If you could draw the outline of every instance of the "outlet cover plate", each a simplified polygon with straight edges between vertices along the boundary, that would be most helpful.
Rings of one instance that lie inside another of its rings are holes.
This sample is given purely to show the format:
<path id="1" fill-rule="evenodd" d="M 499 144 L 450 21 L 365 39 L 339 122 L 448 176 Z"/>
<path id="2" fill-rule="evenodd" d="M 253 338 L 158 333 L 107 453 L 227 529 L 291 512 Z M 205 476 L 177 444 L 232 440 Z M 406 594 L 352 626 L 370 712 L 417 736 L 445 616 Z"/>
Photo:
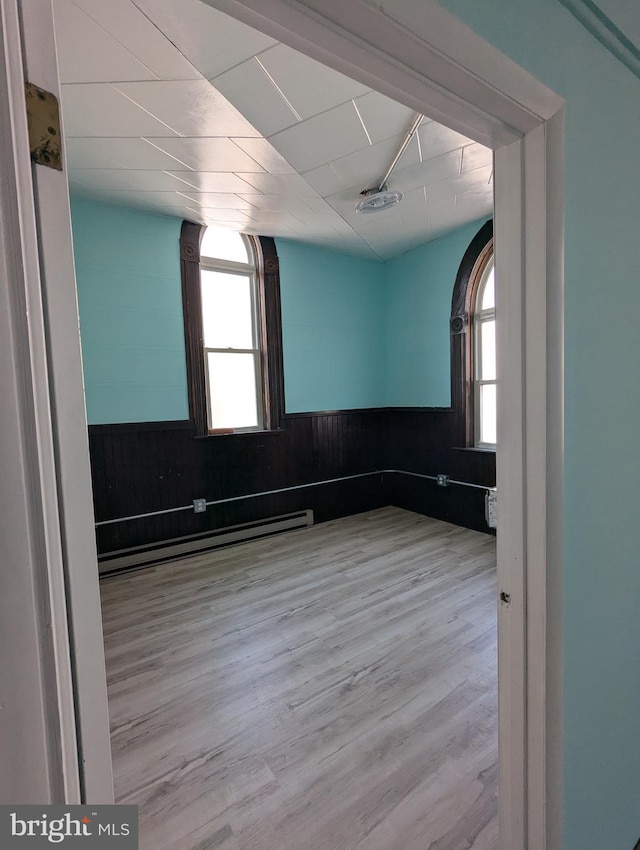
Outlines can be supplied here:
<path id="1" fill-rule="evenodd" d="M 206 503 L 206 499 L 203 498 L 193 499 L 193 505 L 194 513 L 201 513 L 206 512 L 207 507 Z"/>

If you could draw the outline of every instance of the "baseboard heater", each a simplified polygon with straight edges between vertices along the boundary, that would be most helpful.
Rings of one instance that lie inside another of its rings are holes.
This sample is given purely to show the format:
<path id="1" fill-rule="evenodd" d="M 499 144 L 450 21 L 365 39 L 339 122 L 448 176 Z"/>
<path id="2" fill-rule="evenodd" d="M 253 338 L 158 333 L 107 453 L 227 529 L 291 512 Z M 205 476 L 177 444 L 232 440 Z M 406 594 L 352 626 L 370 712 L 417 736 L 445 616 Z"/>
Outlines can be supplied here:
<path id="1" fill-rule="evenodd" d="M 100 578 L 155 565 L 171 560 L 198 554 L 233 544 L 274 535 L 287 531 L 310 526 L 314 524 L 313 510 L 309 509 L 266 519 L 225 527 L 200 534 L 171 539 L 157 543 L 104 553 L 98 559 Z"/>

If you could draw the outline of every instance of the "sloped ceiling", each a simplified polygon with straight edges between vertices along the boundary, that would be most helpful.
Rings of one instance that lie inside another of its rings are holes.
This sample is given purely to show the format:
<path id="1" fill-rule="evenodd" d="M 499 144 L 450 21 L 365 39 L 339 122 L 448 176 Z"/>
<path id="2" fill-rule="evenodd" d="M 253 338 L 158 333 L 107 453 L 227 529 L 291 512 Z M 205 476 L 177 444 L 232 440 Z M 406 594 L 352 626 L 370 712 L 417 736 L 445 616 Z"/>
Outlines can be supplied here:
<path id="1" fill-rule="evenodd" d="M 389 189 L 404 192 L 403 202 L 391 210 L 368 216 L 354 211 L 362 190 L 378 186 L 415 117 L 410 110 L 195 0 L 54 0 L 70 187 L 76 194 L 259 234 L 289 237 L 368 257 L 387 259 L 492 212 L 492 156 L 489 150 L 425 117 L 389 181 Z"/>

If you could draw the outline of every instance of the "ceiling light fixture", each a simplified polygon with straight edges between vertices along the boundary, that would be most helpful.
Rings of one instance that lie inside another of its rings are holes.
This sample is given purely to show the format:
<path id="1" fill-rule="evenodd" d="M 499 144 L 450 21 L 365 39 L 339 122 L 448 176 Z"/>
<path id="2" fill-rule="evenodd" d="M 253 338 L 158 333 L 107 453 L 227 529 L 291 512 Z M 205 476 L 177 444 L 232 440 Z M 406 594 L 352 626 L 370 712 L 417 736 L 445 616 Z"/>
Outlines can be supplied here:
<path id="1" fill-rule="evenodd" d="M 355 208 L 358 213 L 367 214 L 375 213 L 384 211 L 398 204 L 403 199 L 403 193 L 399 192 L 384 190 L 374 191 L 367 195 L 364 199 L 357 203 Z"/>
<path id="2" fill-rule="evenodd" d="M 364 198 L 356 204 L 355 209 L 357 213 L 368 214 L 382 212 L 400 203 L 403 197 L 402 192 L 388 190 L 387 182 L 413 137 L 424 116 L 420 113 L 416 113 L 406 134 L 385 175 L 377 187 L 363 190 L 360 194 Z"/>

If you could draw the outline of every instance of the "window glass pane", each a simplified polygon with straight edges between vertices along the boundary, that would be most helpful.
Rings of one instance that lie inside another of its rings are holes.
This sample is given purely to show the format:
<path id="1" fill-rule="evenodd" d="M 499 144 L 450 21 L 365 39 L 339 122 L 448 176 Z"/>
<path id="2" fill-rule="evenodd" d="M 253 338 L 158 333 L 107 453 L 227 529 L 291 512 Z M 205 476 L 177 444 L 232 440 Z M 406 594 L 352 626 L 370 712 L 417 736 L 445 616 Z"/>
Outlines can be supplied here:
<path id="1" fill-rule="evenodd" d="M 486 273 L 486 275 L 480 307 L 481 310 L 490 309 L 495 307 L 495 277 L 494 262 L 491 258 L 489 269 Z"/>
<path id="2" fill-rule="evenodd" d="M 253 263 L 253 259 L 249 256 L 246 243 L 239 233 L 227 229 L 208 226 L 203 236 L 200 248 L 201 257 L 220 259 L 244 263 Z"/>
<path id="3" fill-rule="evenodd" d="M 480 442 L 484 444 L 496 444 L 497 431 L 496 422 L 497 417 L 496 408 L 496 384 L 480 385 Z"/>
<path id="4" fill-rule="evenodd" d="M 259 425 L 256 391 L 256 362 L 253 354 L 237 353 L 214 353 L 207 353 L 209 381 L 211 426 L 213 429 L 248 428 L 255 427 Z"/>
<path id="5" fill-rule="evenodd" d="M 201 283 L 204 343 L 205 348 L 254 348 L 252 321 L 252 282 L 250 276 L 219 272 L 201 270 Z"/>
<path id="6" fill-rule="evenodd" d="M 496 380 L 496 361 L 495 338 L 495 320 L 479 322 L 480 342 L 480 373 L 479 377 L 483 380 Z"/>

